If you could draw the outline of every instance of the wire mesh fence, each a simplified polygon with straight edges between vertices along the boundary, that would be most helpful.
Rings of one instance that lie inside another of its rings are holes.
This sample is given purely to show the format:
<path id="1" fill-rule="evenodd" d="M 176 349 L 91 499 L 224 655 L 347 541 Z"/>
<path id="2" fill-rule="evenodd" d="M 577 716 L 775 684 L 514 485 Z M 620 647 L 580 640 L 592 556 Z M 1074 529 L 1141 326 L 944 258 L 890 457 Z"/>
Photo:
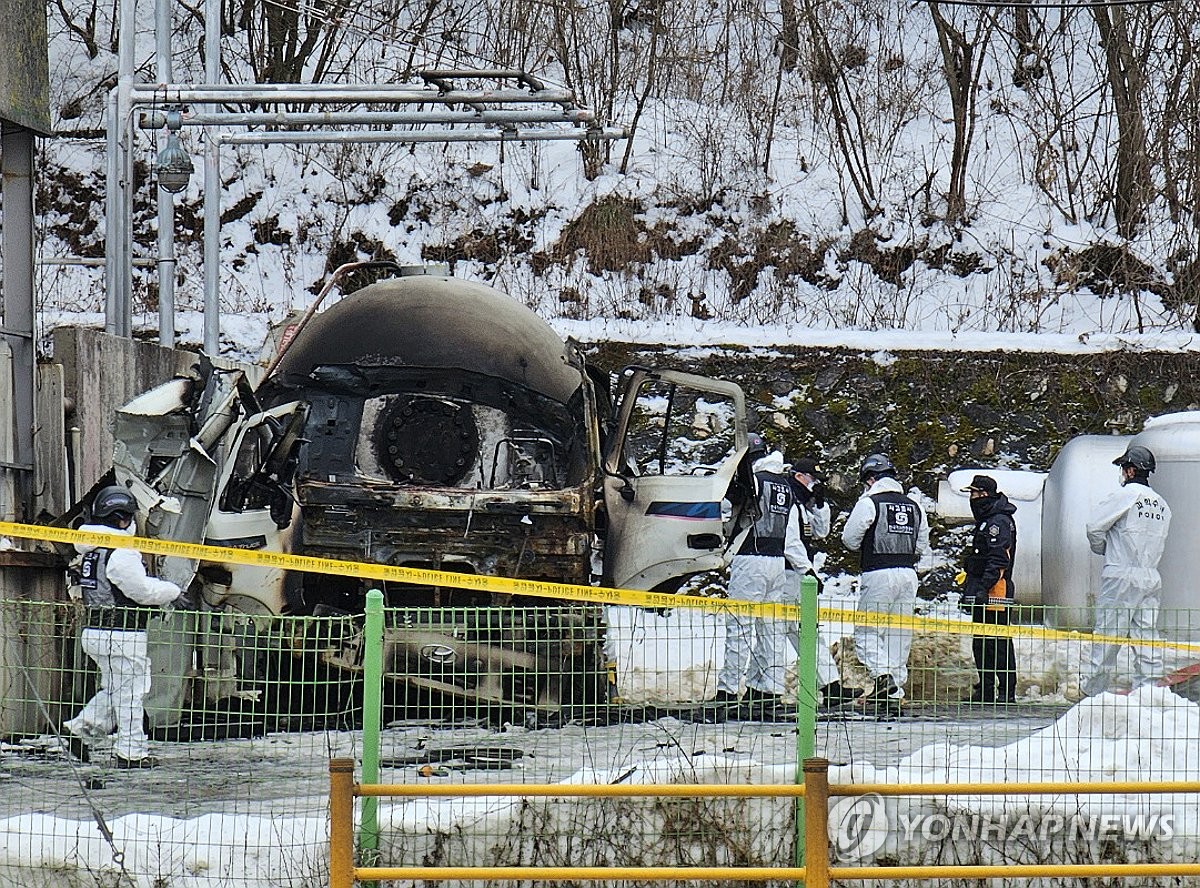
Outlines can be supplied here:
<path id="1" fill-rule="evenodd" d="M 762 620 L 753 631 L 782 634 L 786 641 L 781 694 L 739 686 L 740 697 L 719 694 L 729 618 L 718 609 L 599 607 L 387 608 L 383 633 L 383 722 L 379 750 L 382 781 L 400 783 L 789 783 L 797 780 L 801 715 L 811 705 L 817 718 L 812 750 L 833 762 L 832 783 L 1200 780 L 1200 643 L 1200 611 L 1161 612 L 1153 636 L 1118 645 L 1133 615 L 1107 615 L 1107 648 L 1084 632 L 1055 629 L 1069 617 L 1049 609 L 1017 608 L 981 649 L 973 616 L 947 601 L 917 602 L 917 622 L 855 613 L 853 596 L 830 588 L 822 598 L 820 678 L 797 676 L 795 622 Z M 87 763 L 71 757 L 62 727 L 96 691 L 98 670 L 79 644 L 85 617 L 76 604 L 1 602 L 0 788 L 0 885 L 322 885 L 326 879 L 328 759 L 363 753 L 363 618 L 175 612 L 149 618 L 146 629 L 153 680 L 145 704 L 145 727 L 158 768 L 120 769 L 111 738 L 94 738 Z M 380 809 L 380 853 L 390 864 L 789 865 L 797 850 L 793 803 L 776 799 L 455 799 L 384 802 Z M 844 859 L 872 862 L 1194 859 L 1200 846 L 1200 800 L 1188 793 L 1146 799 L 1124 792 L 1084 798 L 1065 789 L 1048 797 L 875 800 L 875 832 L 855 837 L 847 824 L 869 822 L 860 808 L 831 812 L 831 841 Z M 859 658 L 861 630 L 909 634 L 899 706 L 871 706 L 881 684 Z M 1012 666 L 994 647 L 1010 639 L 1014 663 L 1011 686 L 995 674 Z M 978 649 L 993 680 L 991 700 L 979 690 Z"/>

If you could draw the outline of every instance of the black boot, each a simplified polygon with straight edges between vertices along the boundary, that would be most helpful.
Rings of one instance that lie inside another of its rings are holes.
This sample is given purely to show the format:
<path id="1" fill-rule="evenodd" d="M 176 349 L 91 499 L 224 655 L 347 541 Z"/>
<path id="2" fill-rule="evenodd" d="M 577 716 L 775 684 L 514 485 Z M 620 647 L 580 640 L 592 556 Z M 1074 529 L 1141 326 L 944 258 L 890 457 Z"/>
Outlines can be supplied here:
<path id="1" fill-rule="evenodd" d="M 967 702 L 971 704 L 990 704 L 995 703 L 994 690 L 985 690 L 984 684 L 977 684 L 974 688 L 971 696 Z"/>
<path id="2" fill-rule="evenodd" d="M 900 700 L 898 696 L 899 689 L 891 675 L 886 674 L 877 677 L 874 687 L 869 694 L 861 698 L 865 714 L 887 721 L 896 719 L 900 713 Z"/>
<path id="3" fill-rule="evenodd" d="M 890 674 L 885 674 L 877 677 L 873 688 L 867 696 L 867 700 L 878 700 L 891 698 L 898 693 L 898 687 Z"/>
<path id="4" fill-rule="evenodd" d="M 822 699 L 821 708 L 826 709 L 831 709 L 856 701 L 862 694 L 861 690 L 846 688 L 838 679 L 821 688 Z"/>
<path id="5" fill-rule="evenodd" d="M 90 763 L 90 750 L 84 740 L 76 735 L 64 730 L 64 734 L 66 738 L 69 755 L 76 760 L 83 763 Z"/>

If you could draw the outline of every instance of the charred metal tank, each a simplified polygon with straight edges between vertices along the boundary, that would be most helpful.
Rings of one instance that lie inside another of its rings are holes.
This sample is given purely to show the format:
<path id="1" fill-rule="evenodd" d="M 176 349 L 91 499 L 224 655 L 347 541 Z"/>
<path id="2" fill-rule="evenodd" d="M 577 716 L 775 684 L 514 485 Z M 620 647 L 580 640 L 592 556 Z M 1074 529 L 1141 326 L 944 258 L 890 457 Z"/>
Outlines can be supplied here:
<path id="1" fill-rule="evenodd" d="M 610 398 L 610 373 L 588 366 L 582 351 L 521 304 L 490 287 L 437 274 L 418 274 L 369 284 L 318 313 L 325 290 L 299 324 L 288 330 L 261 384 L 202 364 L 194 377 L 166 384 L 129 404 L 118 414 L 115 474 L 137 496 L 147 515 L 145 533 L 171 539 L 468 574 L 673 590 L 689 575 L 724 567 L 749 522 L 745 407 L 741 389 L 732 383 L 647 367 L 626 368 L 618 377 L 618 396 Z M 382 586 L 389 609 L 385 657 L 390 676 L 428 701 L 433 695 L 502 708 L 547 710 L 603 692 L 603 608 L 434 585 L 365 582 L 353 577 L 166 558 L 161 573 L 193 591 L 213 618 L 201 670 L 207 697 L 245 694 L 245 645 L 261 646 L 264 633 L 297 651 L 316 651 L 324 665 L 352 676 L 361 666 L 361 640 L 354 629 L 369 587 Z M 295 614 L 346 618 L 351 629 L 309 639 L 281 638 L 270 617 Z"/>
<path id="2" fill-rule="evenodd" d="M 580 354 L 523 305 L 485 286 L 443 277 L 421 275 L 378 282 L 318 314 L 296 337 L 258 393 L 266 406 L 297 402 L 309 405 L 295 482 L 301 513 L 297 550 L 311 555 L 483 574 L 582 582 L 590 578 L 599 441 L 598 394 Z M 386 591 L 389 603 L 478 604 L 478 596 L 410 588 Z M 289 601 L 289 609 L 346 603 L 354 596 L 327 577 L 325 589 L 304 589 L 305 601 Z"/>

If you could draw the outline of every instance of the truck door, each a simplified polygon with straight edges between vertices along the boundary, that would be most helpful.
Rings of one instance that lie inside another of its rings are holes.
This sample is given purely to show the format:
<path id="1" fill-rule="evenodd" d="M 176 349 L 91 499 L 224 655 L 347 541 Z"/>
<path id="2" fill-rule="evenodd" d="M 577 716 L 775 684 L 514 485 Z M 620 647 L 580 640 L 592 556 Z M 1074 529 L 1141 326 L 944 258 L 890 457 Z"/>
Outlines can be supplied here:
<path id="1" fill-rule="evenodd" d="M 604 584 L 631 589 L 674 589 L 688 575 L 724 567 L 731 555 L 732 544 L 747 521 L 749 472 L 740 468 L 747 446 L 744 394 L 737 384 L 679 372 L 630 367 L 623 372 L 603 466 L 607 532 L 605 541 Z"/>

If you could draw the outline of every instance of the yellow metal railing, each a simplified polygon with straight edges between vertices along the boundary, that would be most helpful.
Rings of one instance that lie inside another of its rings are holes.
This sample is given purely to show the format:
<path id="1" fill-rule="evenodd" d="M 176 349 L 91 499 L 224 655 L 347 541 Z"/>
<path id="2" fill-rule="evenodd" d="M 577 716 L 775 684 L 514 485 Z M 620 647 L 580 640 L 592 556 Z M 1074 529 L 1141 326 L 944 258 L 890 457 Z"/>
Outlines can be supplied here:
<path id="1" fill-rule="evenodd" d="M 331 829 L 330 888 L 352 888 L 356 881 L 392 880 L 501 881 L 526 880 L 635 880 L 642 881 L 733 880 L 754 881 L 783 880 L 804 881 L 806 888 L 827 888 L 831 880 L 854 879 L 866 880 L 956 878 L 971 879 L 1050 877 L 1153 877 L 1200 876 L 1200 863 L 1064 864 L 891 866 L 881 867 L 829 865 L 828 804 L 830 796 L 909 796 L 1200 793 L 1200 781 L 1053 783 L 849 784 L 829 785 L 827 760 L 816 758 L 804 760 L 804 783 L 795 785 L 696 784 L 640 785 L 612 784 L 459 784 L 451 785 L 355 784 L 353 759 L 331 759 Z M 641 866 L 633 867 L 441 866 L 359 867 L 354 864 L 353 806 L 355 797 L 465 797 L 471 796 L 626 798 L 799 797 L 806 798 L 804 832 L 806 848 L 806 867 Z"/>

